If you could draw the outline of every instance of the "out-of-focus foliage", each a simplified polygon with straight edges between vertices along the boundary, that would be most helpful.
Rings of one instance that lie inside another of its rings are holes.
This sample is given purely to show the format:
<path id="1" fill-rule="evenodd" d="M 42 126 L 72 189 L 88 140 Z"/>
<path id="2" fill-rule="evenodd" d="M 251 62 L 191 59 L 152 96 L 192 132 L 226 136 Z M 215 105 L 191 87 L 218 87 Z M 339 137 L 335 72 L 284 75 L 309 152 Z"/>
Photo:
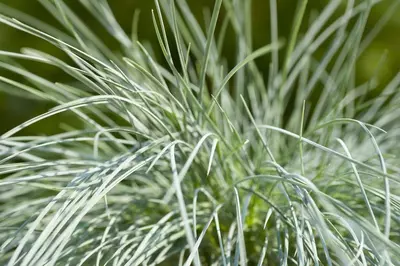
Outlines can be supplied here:
<path id="1" fill-rule="evenodd" d="M 361 56 L 358 63 L 357 83 L 368 81 L 372 75 L 378 75 L 381 86 L 389 81 L 400 68 L 400 9 L 396 9 L 384 27 Z M 141 40 L 145 39 L 152 43 L 154 48 L 158 49 L 156 36 L 151 18 L 151 9 L 154 9 L 154 2 L 150 0 L 113 0 L 109 3 L 119 23 L 126 32 L 130 34 L 132 27 L 132 18 L 134 13 L 140 10 L 139 35 Z M 0 132 L 3 132 L 40 113 L 52 107 L 41 102 L 35 102 L 5 93 L 3 92 L 10 89 L 0 82 Z M 28 43 L 30 47 L 45 51 L 65 60 L 69 60 L 67 55 L 53 46 L 38 38 L 1 24 L 0 29 L 0 50 L 18 51 Z M 270 42 L 269 7 L 268 0 L 253 0 L 253 46 L 258 47 Z M 37 0 L 0 0 L 0 11 L 5 8 L 11 8 L 28 14 L 52 25 L 62 28 L 61 26 Z M 98 21 L 82 7 L 78 0 L 67 1 L 71 7 L 90 28 L 113 50 L 118 50 L 119 46 L 98 23 Z M 289 36 L 297 1 L 291 0 L 279 0 L 278 5 L 278 17 L 279 37 L 285 37 Z M 68 82 L 67 77 L 61 70 L 45 64 L 40 65 L 30 62 L 22 62 L 28 69 L 48 79 L 60 82 Z M 208 21 L 214 0 L 190 0 L 188 2 L 199 21 L 203 21 L 203 27 Z M 373 8 L 367 25 L 366 34 L 383 19 L 383 13 L 394 0 L 384 0 Z M 316 16 L 329 1 L 310 0 L 305 15 L 310 24 Z M 51 120 L 40 123 L 29 128 L 27 133 L 36 133 L 40 132 L 53 133 L 58 130 Z M 235 58 L 235 46 L 226 41 L 223 53 L 233 65 Z M 269 57 L 256 61 L 266 80 L 268 77 L 268 67 Z M 16 77 L 0 67 L 0 75 Z M 228 28 L 227 40 L 234 38 L 232 32 Z M 322 46 L 320 54 L 329 47 Z M 347 1 L 343 0 L 343 9 Z M 161 58 L 161 52 L 155 51 Z M 219 22 L 217 30 L 222 26 Z M 224 15 L 224 10 L 222 10 L 222 18 Z M 303 25 L 304 29 L 309 25 Z"/>

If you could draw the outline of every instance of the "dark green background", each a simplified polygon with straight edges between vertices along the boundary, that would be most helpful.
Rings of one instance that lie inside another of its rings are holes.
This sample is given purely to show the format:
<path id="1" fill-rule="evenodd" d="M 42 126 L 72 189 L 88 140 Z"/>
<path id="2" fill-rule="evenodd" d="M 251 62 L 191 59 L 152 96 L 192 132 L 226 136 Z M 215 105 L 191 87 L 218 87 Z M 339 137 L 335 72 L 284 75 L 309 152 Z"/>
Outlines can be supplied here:
<path id="1" fill-rule="evenodd" d="M 372 44 L 361 57 L 358 63 L 357 83 L 365 82 L 374 72 L 383 53 L 387 51 L 387 57 L 379 72 L 381 87 L 386 83 L 399 71 L 400 65 L 400 10 L 396 10 L 395 14 Z M 158 48 L 150 14 L 155 2 L 151 0 L 113 0 L 109 3 L 118 21 L 128 34 L 131 30 L 133 14 L 136 8 L 141 10 L 139 29 L 139 40 L 147 40 L 153 43 L 154 49 Z M 44 103 L 9 95 L 0 91 L 0 133 L 5 131 L 38 114 L 45 111 L 53 105 L 49 103 Z M 68 60 L 67 56 L 51 45 L 39 39 L 0 23 L 0 50 L 18 51 L 23 47 L 31 47 L 48 52 L 64 60 Z M 269 21 L 269 0 L 253 0 L 253 34 L 254 48 L 270 42 Z M 0 0 L 1 3 L 34 16 L 49 24 L 62 28 L 60 24 L 35 0 Z M 119 49 L 118 45 L 102 28 L 95 18 L 88 13 L 78 0 L 66 1 L 73 9 L 93 30 L 108 46 L 115 50 Z M 289 34 L 297 2 L 296 0 L 278 0 L 279 36 L 286 38 Z M 53 81 L 68 82 L 70 78 L 56 68 L 41 64 L 18 61 L 33 72 Z M 30 127 L 23 132 L 26 134 L 45 133 L 53 133 L 59 130 L 58 119 L 50 119 Z M 377 23 L 390 4 L 398 0 L 385 0 L 373 8 L 367 27 L 367 33 Z M 213 6 L 214 0 L 187 0 L 193 11 L 203 26 L 205 8 Z M 310 0 L 307 9 L 303 31 L 307 25 L 308 19 L 313 12 L 321 10 L 329 1 Z M 235 42 L 232 32 L 227 36 L 228 40 L 224 52 L 232 65 L 234 58 L 228 58 L 235 54 L 235 46 L 228 44 Z M 269 58 L 263 58 L 257 62 L 263 73 L 268 73 Z M 21 77 L 0 69 L 0 74 L 22 81 Z M 325 47 L 319 53 L 323 54 Z M 343 0 L 343 7 L 347 2 Z M 2 10 L 3 6 L 0 6 L 0 14 Z"/>

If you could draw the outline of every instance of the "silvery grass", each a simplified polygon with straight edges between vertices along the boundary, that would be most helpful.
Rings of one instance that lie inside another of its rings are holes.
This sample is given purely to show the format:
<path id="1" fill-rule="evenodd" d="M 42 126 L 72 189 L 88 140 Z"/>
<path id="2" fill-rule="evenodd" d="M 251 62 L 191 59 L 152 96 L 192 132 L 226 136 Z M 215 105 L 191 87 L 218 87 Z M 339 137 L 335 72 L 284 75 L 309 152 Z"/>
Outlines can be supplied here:
<path id="1" fill-rule="evenodd" d="M 398 265 L 400 258 L 400 185 L 399 144 L 400 73 L 388 84 L 379 84 L 375 75 L 366 84 L 355 84 L 356 62 L 400 3 L 396 0 L 371 31 L 364 32 L 369 13 L 378 1 L 330 1 L 320 13 L 311 20 L 304 18 L 308 0 L 299 1 L 290 36 L 279 36 L 276 0 L 269 0 L 271 43 L 257 49 L 252 48 L 251 1 L 217 0 L 204 28 L 195 18 L 185 0 L 156 1 L 152 14 L 155 31 L 165 62 L 156 58 L 150 45 L 138 39 L 138 13 L 134 14 L 132 33 L 129 37 L 117 23 L 106 1 L 79 1 L 121 45 L 121 53 L 112 52 L 63 1 L 39 0 L 64 27 L 62 31 L 18 11 L 1 5 L 1 22 L 49 42 L 67 54 L 74 63 L 69 64 L 41 51 L 26 47 L 19 53 L 1 51 L 1 67 L 20 75 L 18 80 L 0 77 L 3 90 L 55 104 L 54 108 L 11 129 L 0 137 L 0 263 L 10 265 L 343 265 Z M 64 133 L 48 136 L 22 136 L 19 132 L 33 124 L 64 112 L 72 113 L 81 126 L 69 120 L 60 121 Z M 74 81 L 67 84 L 51 82 L 29 71 L 18 64 L 22 59 L 61 68 Z M 236 64 L 230 69 L 222 55 L 227 28 L 232 28 L 236 36 Z M 269 78 L 265 80 L 253 60 L 270 55 Z M 379 86 L 386 87 L 376 98 L 368 100 L 365 95 Z M 322 58 L 314 53 L 324 45 Z M 378 72 L 382 62 L 375 62 Z M 224 9 L 226 16 L 218 16 Z M 300 33 L 300 26 L 307 30 Z"/>

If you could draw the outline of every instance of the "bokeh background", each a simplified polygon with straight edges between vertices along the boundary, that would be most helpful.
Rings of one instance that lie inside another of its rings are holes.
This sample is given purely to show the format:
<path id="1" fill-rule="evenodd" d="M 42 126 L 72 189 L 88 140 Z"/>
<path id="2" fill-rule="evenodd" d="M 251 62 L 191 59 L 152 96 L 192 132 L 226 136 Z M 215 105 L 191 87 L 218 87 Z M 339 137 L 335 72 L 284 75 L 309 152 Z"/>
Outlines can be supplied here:
<path id="1" fill-rule="evenodd" d="M 359 59 L 357 69 L 357 83 L 365 82 L 375 73 L 379 62 L 384 54 L 386 55 L 384 63 L 380 65 L 378 76 L 382 88 L 400 69 L 400 9 L 393 10 L 393 15 L 377 37 Z M 12 88 L 0 82 L 0 134 L 21 123 L 53 107 L 51 103 L 42 102 L 15 95 Z M 118 21 L 127 33 L 131 33 L 133 13 L 140 8 L 139 37 L 141 41 L 146 40 L 152 43 L 155 51 L 159 51 L 150 11 L 154 8 L 154 2 L 150 0 L 110 0 L 109 3 Z M 18 52 L 23 47 L 32 47 L 36 49 L 43 50 L 64 60 L 69 61 L 65 54 L 50 44 L 38 38 L 19 31 L 8 26 L 0 24 L 0 50 Z M 270 41 L 269 0 L 253 0 L 252 10 L 253 34 L 253 44 L 255 48 L 262 46 Z M 0 0 L 0 13 L 9 12 L 11 8 L 28 14 L 65 31 L 62 27 L 42 5 L 37 0 Z M 65 1 L 96 34 L 113 50 L 118 51 L 120 46 L 112 39 L 93 16 L 76 0 Z M 297 0 L 278 0 L 278 10 L 279 36 L 286 39 L 289 35 L 296 7 Z M 55 82 L 64 82 L 68 83 L 70 78 L 57 68 L 42 64 L 23 61 L 17 61 L 34 73 Z M 25 130 L 21 134 L 50 134 L 60 131 L 59 117 L 46 120 Z M 204 27 L 206 14 L 212 9 L 215 0 L 187 0 L 193 12 Z M 366 32 L 370 31 L 382 17 L 393 2 L 398 0 L 383 0 L 373 8 L 367 27 Z M 310 0 L 307 9 L 303 31 L 307 26 L 307 22 L 327 4 L 329 0 Z M 223 51 L 230 65 L 234 65 L 235 46 L 233 33 L 228 31 L 227 41 Z M 0 75 L 10 77 L 24 83 L 29 83 L 20 76 L 11 73 L 0 67 Z M 266 57 L 256 62 L 267 78 L 269 58 Z M 342 0 L 342 10 L 337 11 L 338 16 L 344 8 L 348 0 Z M 327 47 L 322 45 L 320 53 L 322 54 Z M 9 60 L 0 56 L 0 61 Z"/>

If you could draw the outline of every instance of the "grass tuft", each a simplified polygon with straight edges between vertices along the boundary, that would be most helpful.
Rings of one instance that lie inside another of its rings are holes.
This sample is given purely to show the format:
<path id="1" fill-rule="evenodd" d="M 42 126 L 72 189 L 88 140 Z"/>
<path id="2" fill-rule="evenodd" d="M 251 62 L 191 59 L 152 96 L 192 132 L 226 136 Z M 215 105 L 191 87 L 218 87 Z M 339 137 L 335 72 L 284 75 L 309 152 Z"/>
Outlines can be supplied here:
<path id="1" fill-rule="evenodd" d="M 340 1 L 331 0 L 307 27 L 305 19 L 308 0 L 299 1 L 290 36 L 279 36 L 277 2 L 270 0 L 272 42 L 253 50 L 251 16 L 251 1 L 216 0 L 205 27 L 196 19 L 186 0 L 156 1 L 152 15 L 158 46 L 152 46 L 140 38 L 139 11 L 134 16 L 131 34 L 127 34 L 117 22 L 106 0 L 80 2 L 120 46 L 119 51 L 112 51 L 74 12 L 65 1 L 39 1 L 62 26 L 61 30 L 1 4 L 0 22 L 49 42 L 67 55 L 71 61 L 63 61 L 43 51 L 25 47 L 20 53 L 0 51 L 0 67 L 18 75 L 18 80 L 0 76 L 1 89 L 32 101 L 43 101 L 55 107 L 11 129 L 0 136 L 0 265 L 225 265 L 397 265 L 400 260 L 400 138 L 400 72 L 387 84 L 379 84 L 374 76 L 367 84 L 356 84 L 357 61 L 398 5 L 393 4 L 376 27 L 365 33 L 368 16 L 379 1 L 348 1 L 342 11 Z M 63 71 L 68 82 L 53 82 L 24 67 L 24 61 L 50 65 Z M 62 132 L 52 135 L 24 135 L 25 128 L 57 116 Z M 228 30 L 234 33 L 237 52 L 234 65 L 228 68 L 224 50 Z M 255 60 L 261 57 L 270 58 L 269 73 L 263 73 Z M 379 86 L 383 89 L 372 99 L 370 90 Z M 157 57 L 153 49 L 160 49 L 163 58 Z M 69 113 L 73 118 L 63 118 L 62 113 Z"/>

